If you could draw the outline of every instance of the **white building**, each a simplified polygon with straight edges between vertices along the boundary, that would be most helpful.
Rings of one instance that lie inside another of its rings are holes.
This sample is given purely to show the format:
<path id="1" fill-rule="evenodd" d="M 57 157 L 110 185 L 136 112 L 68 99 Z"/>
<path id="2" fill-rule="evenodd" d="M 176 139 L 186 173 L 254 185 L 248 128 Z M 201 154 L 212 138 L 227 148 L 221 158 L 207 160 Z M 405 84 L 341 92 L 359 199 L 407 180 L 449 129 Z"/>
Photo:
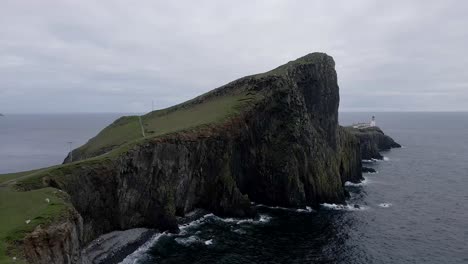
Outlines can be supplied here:
<path id="1" fill-rule="evenodd" d="M 376 125 L 375 116 L 372 116 L 371 122 L 370 123 L 370 127 L 375 127 Z"/>

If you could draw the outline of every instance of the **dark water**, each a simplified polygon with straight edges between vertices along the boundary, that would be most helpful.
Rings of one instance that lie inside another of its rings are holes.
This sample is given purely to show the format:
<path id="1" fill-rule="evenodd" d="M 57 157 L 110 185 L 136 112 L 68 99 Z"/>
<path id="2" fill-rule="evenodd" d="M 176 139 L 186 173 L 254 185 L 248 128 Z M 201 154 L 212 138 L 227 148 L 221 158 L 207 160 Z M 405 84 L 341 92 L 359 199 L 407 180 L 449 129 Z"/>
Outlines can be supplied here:
<path id="1" fill-rule="evenodd" d="M 177 235 L 159 234 L 134 253 L 125 259 L 124 263 L 343 263 L 468 263 L 468 113 L 377 113 L 377 124 L 405 148 L 383 153 L 387 160 L 367 165 L 375 168 L 379 173 L 365 175 L 366 181 L 361 186 L 347 186 L 352 195 L 346 207 L 324 205 L 319 212 L 300 212 L 278 208 L 259 207 L 261 219 L 223 219 L 210 215 L 181 228 L 182 232 Z M 61 162 L 68 149 L 66 142 L 71 140 L 83 143 L 120 114 L 111 115 L 61 116 L 35 116 L 31 122 L 31 117 L 19 117 L 14 120 L 0 119 L 0 172 L 16 171 L 49 165 Z M 370 113 L 340 113 L 340 123 L 345 124 L 369 120 Z M 359 209 L 354 208 L 355 204 L 360 205 Z"/>
<path id="2" fill-rule="evenodd" d="M 123 114 L 114 113 L 112 114 L 65 114 L 47 115 L 35 114 L 31 115 L 17 114 L 13 114 L 0 117 L 0 174 L 34 169 L 53 165 L 61 163 L 69 151 L 69 141 L 73 141 L 73 147 L 77 147 L 83 144 L 89 139 L 94 136 L 104 127 Z"/>

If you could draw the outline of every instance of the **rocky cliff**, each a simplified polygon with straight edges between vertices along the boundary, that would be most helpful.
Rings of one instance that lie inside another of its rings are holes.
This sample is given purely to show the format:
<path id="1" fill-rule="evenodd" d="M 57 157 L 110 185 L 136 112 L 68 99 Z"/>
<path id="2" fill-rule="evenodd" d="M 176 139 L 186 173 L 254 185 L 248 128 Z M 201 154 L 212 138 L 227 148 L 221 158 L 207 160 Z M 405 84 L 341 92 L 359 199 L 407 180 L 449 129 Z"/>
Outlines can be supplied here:
<path id="1" fill-rule="evenodd" d="M 349 132 L 358 138 L 360 142 L 361 156 L 363 160 L 382 159 L 384 158 L 379 152 L 384 151 L 394 148 L 401 148 L 401 145 L 395 142 L 392 138 L 387 135 L 378 127 L 369 127 L 361 129 L 351 128 L 346 128 Z"/>
<path id="2" fill-rule="evenodd" d="M 84 244 L 82 239 L 83 235 L 83 221 L 80 215 L 75 210 L 71 210 L 68 214 L 59 221 L 46 227 L 39 226 L 35 228 L 33 232 L 27 235 L 24 239 L 24 253 L 26 258 L 29 263 L 39 264 L 52 263 L 62 263 L 66 264 L 75 263 L 79 261 L 81 254 L 81 249 Z"/>
<path id="3" fill-rule="evenodd" d="M 17 183 L 22 190 L 50 186 L 64 190 L 70 195 L 72 203 L 83 220 L 83 225 L 63 226 L 66 237 L 57 237 L 65 255 L 78 243 L 85 244 L 100 235 L 115 230 L 143 227 L 174 231 L 178 229 L 176 217 L 182 216 L 196 208 L 203 208 L 222 216 L 226 215 L 242 217 L 255 215 L 255 211 L 251 206 L 251 202 L 288 207 L 318 207 L 320 203 L 343 203 L 346 196 L 344 185 L 346 181 L 357 182 L 361 180 L 361 157 L 360 140 L 350 131 L 338 125 L 339 92 L 333 58 L 323 53 L 313 53 L 263 74 L 245 77 L 162 113 L 158 117 L 210 103 L 221 98 L 236 98 L 236 110 L 221 120 L 140 139 L 131 144 L 126 140 L 121 140 L 122 144 L 115 147 L 111 154 L 64 165 L 41 174 L 35 179 Z M 33 238 L 26 248 L 56 247 L 44 242 L 44 238 Z M 53 259 L 60 259 L 51 252 L 48 257 L 36 256 L 36 263 L 54 263 Z M 53 230 L 37 230 L 50 237 L 57 233 Z M 378 146 L 386 144 L 379 141 Z"/>

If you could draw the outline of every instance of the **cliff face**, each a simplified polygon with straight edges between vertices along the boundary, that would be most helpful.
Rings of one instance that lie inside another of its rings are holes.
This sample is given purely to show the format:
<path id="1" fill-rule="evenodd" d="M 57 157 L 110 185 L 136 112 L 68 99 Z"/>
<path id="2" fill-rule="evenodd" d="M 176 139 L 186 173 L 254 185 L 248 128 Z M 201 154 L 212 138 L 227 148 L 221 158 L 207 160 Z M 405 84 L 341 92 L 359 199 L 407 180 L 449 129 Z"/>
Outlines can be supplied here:
<path id="1" fill-rule="evenodd" d="M 383 132 L 380 128 L 376 127 L 371 127 L 367 128 L 361 129 L 347 128 L 347 130 L 359 139 L 360 143 L 361 155 L 363 160 L 379 159 L 383 159 L 383 157 L 380 153 L 380 151 L 390 150 L 392 148 L 399 148 L 402 146 L 397 143 L 390 137 Z"/>
<path id="2" fill-rule="evenodd" d="M 73 165 L 73 169 L 61 170 L 60 175 L 53 170 L 42 178 L 42 184 L 62 189 L 70 194 L 72 203 L 84 220 L 82 233 L 69 227 L 68 237 L 83 237 L 75 241 L 86 243 L 100 235 L 111 231 L 140 227 L 148 227 L 174 231 L 178 230 L 176 218 L 196 208 L 204 208 L 219 215 L 250 216 L 255 214 L 250 202 L 290 207 L 310 206 L 317 208 L 320 203 L 343 203 L 345 198 L 344 182 L 361 180 L 361 154 L 358 139 L 346 129 L 338 126 L 339 93 L 333 59 L 325 54 L 314 53 L 280 67 L 268 73 L 242 78 L 190 102 L 190 104 L 201 104 L 210 98 L 235 94 L 244 94 L 254 98 L 243 111 L 220 122 L 147 139 L 125 151 L 116 158 L 103 159 L 99 162 L 84 162 Z M 33 238 L 27 249 L 45 248 L 48 243 Z M 65 238 L 58 238 L 66 249 L 76 247 Z M 38 258 L 40 263 L 48 263 L 42 253 L 30 253 Z M 57 234 L 54 230 L 39 231 L 48 234 Z M 55 258 L 52 252 L 49 258 Z M 55 245 L 48 245 L 52 249 Z"/>
<path id="3" fill-rule="evenodd" d="M 45 228 L 39 226 L 24 239 L 24 253 L 29 263 L 39 264 L 48 263 L 61 263 L 66 264 L 77 263 L 80 257 L 81 248 L 84 244 L 82 239 L 83 231 L 83 221 L 80 215 L 74 210 L 67 217 L 56 223 Z"/>

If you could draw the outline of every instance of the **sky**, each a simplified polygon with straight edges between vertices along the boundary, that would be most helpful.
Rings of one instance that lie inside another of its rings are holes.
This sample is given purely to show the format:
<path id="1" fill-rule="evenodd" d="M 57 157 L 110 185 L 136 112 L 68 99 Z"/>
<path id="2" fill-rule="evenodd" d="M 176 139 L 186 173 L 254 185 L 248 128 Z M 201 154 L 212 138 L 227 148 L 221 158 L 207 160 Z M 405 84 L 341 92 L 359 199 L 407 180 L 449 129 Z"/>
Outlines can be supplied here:
<path id="1" fill-rule="evenodd" d="M 0 113 L 136 112 L 147 112 L 151 110 L 153 100 L 155 109 L 164 108 L 189 99 L 243 76 L 267 71 L 311 52 L 325 52 L 335 58 L 341 97 L 340 111 L 468 111 L 468 56 L 466 52 L 468 45 L 468 1 L 410 0 L 379 1 L 375 0 L 313 1 L 286 0 L 244 1 L 169 1 L 143 0 L 135 1 L 55 0 L 2 0 L 0 4 Z"/>

